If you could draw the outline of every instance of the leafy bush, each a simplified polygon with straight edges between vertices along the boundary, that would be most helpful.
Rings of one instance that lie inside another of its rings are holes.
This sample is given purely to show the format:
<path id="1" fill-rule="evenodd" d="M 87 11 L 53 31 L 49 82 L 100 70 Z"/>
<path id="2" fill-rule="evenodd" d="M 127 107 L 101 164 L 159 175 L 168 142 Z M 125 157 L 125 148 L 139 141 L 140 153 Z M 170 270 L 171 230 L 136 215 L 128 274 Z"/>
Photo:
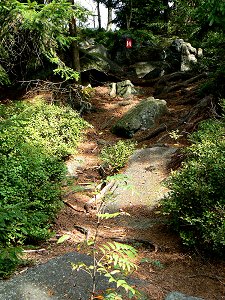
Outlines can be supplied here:
<path id="1" fill-rule="evenodd" d="M 6 72 L 2 66 L 0 64 L 0 85 L 2 85 L 6 84 L 6 85 L 10 83 L 9 77 L 8 76 Z"/>
<path id="2" fill-rule="evenodd" d="M 16 152 L 8 155 L 0 154 L 1 163 L 0 170 L 1 174 L 0 189 L 1 208 L 0 209 L 0 243 L 6 245 L 13 245 L 22 244 L 28 240 L 34 242 L 46 239 L 49 235 L 48 229 L 49 227 L 48 223 L 49 219 L 54 217 L 61 205 L 60 198 L 60 183 L 65 174 L 65 167 L 63 163 L 56 158 L 52 158 L 44 154 L 37 148 L 24 145 L 16 149 Z"/>
<path id="3" fill-rule="evenodd" d="M 200 95 L 205 95 L 209 94 L 209 93 L 214 95 L 217 97 L 225 97 L 225 88 L 224 84 L 225 76 L 225 62 L 222 62 L 221 64 L 215 72 L 210 74 L 209 80 L 206 81 L 206 83 L 202 85 L 199 91 Z"/>
<path id="4" fill-rule="evenodd" d="M 111 146 L 107 146 L 102 149 L 100 156 L 101 159 L 105 165 L 112 169 L 114 172 L 117 171 L 123 167 L 124 167 L 127 162 L 129 158 L 133 153 L 135 149 L 136 144 L 130 141 L 124 141 L 120 140 L 115 144 Z"/>
<path id="5" fill-rule="evenodd" d="M 119 30 L 117 33 L 119 37 L 126 36 L 130 37 L 131 38 L 135 41 L 137 45 L 141 45 L 144 42 L 153 42 L 151 43 L 156 44 L 159 42 L 159 38 L 158 37 L 153 35 L 153 33 L 149 30 L 139 29 L 137 30 L 131 29 L 127 30 Z"/>
<path id="6" fill-rule="evenodd" d="M 90 29 L 86 28 L 88 29 L 83 29 L 81 33 L 81 38 L 82 36 L 84 40 L 86 38 L 94 38 L 96 42 L 96 43 L 104 45 L 107 49 L 112 50 L 114 46 L 115 47 L 114 43 L 120 39 L 125 36 L 129 36 L 131 38 L 135 41 L 137 45 L 141 45 L 142 43 L 148 41 L 156 44 L 160 41 L 158 37 L 153 35 L 153 33 L 149 30 L 140 29 L 120 30 L 114 31 L 116 32 L 101 30 L 101 31 Z M 118 45 L 115 46 L 118 47 Z"/>
<path id="7" fill-rule="evenodd" d="M 62 204 L 60 197 L 61 195 L 61 183 L 66 174 L 66 168 L 62 158 L 63 157 L 74 152 L 81 137 L 81 131 L 88 124 L 80 118 L 77 113 L 68 108 L 62 108 L 40 102 L 33 104 L 19 102 L 15 105 L 1 107 L 0 134 L 0 158 L 1 162 L 0 169 L 0 246 L 1 250 L 0 259 L 0 275 L 6 275 L 21 261 L 13 247 L 21 246 L 26 243 L 36 243 L 47 238 L 51 235 L 50 230 L 50 223 L 58 211 Z"/>
<path id="8" fill-rule="evenodd" d="M 15 270 L 19 263 L 23 264 L 22 263 L 22 259 L 21 261 L 20 257 L 22 253 L 22 249 L 21 247 L 17 247 L 11 248 L 13 247 L 5 248 L 0 246 L 0 277 L 4 277 L 5 278 L 9 276 Z"/>
<path id="9" fill-rule="evenodd" d="M 224 79 L 225 77 L 225 59 L 224 61 L 225 53 L 225 34 L 221 31 L 216 32 L 209 32 L 204 38 L 201 46 L 204 50 L 204 57 L 201 59 L 200 64 L 197 63 L 196 67 L 198 67 L 199 71 L 210 71 L 209 75 L 209 79 L 201 86 L 200 90 L 200 94 L 204 96 L 210 93 L 215 95 L 219 98 L 225 97 Z"/>
<path id="10" fill-rule="evenodd" d="M 163 205 L 166 212 L 171 214 L 173 224 L 178 231 L 185 244 L 190 245 L 200 245 L 208 249 L 217 251 L 219 253 L 224 253 L 225 245 L 225 179 L 224 175 L 225 171 L 225 126 L 224 116 L 219 120 L 213 120 L 205 121 L 200 124 L 198 132 L 191 135 L 191 140 L 193 143 L 187 150 L 188 158 L 180 170 L 173 172 L 167 183 L 171 190 L 168 197 L 163 200 Z"/>
<path id="11" fill-rule="evenodd" d="M 79 75 L 62 61 L 58 55 L 58 50 L 69 49 L 72 41 L 68 31 L 71 19 L 76 16 L 79 20 L 84 19 L 87 14 L 86 10 L 77 4 L 75 8 L 68 0 L 47 1 L 44 5 L 35 1 L 27 1 L 7 0 L 1 0 L 0 11 L 0 28 L 1 26 L 0 37 L 1 41 L 0 48 L 0 84 L 8 84 L 13 81 L 27 78 L 33 78 L 34 72 L 41 69 L 44 70 L 43 65 L 47 66 L 52 72 L 55 64 L 54 73 L 61 75 L 65 79 L 78 79 Z"/>
<path id="12" fill-rule="evenodd" d="M 2 125 L 2 130 L 0 136 L 0 140 L 5 147 L 17 147 L 18 143 L 23 141 L 30 145 L 42 148 L 44 152 L 50 155 L 55 155 L 58 157 L 63 157 L 73 153 L 74 152 L 81 137 L 81 131 L 88 125 L 83 119 L 79 117 L 78 113 L 68 107 L 61 107 L 53 105 L 49 105 L 40 100 L 34 104 L 22 102 L 18 102 L 14 107 L 7 107 L 3 105 L 0 108 L 0 112 L 3 118 L 7 119 Z"/>

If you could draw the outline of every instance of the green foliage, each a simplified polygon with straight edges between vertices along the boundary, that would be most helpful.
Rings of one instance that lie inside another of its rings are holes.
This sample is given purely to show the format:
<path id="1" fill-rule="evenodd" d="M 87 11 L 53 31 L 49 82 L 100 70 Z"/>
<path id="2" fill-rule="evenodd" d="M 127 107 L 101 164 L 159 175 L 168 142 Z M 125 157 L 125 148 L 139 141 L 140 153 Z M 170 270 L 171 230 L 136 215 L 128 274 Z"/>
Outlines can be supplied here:
<path id="1" fill-rule="evenodd" d="M 186 149 L 188 158 L 180 170 L 173 172 L 168 181 L 168 186 L 171 190 L 168 197 L 164 199 L 163 204 L 165 211 L 171 214 L 174 226 L 179 232 L 185 244 L 190 245 L 196 245 L 204 247 L 210 250 L 214 250 L 221 254 L 224 253 L 225 245 L 225 189 L 224 191 L 225 179 L 224 175 L 225 169 L 225 126 L 224 116 L 219 120 L 212 120 L 203 122 L 200 124 L 198 132 L 191 135 L 191 140 L 193 144 Z"/>
<path id="2" fill-rule="evenodd" d="M 103 221 L 117 217 L 125 214 L 130 215 L 124 212 L 106 213 L 104 212 L 105 208 L 105 198 L 111 193 L 109 189 L 101 200 L 102 201 L 96 201 L 97 215 L 96 213 L 97 220 L 94 235 L 84 241 L 85 242 L 78 245 L 78 250 L 82 249 L 83 252 L 85 252 L 93 258 L 93 262 L 91 264 L 87 264 L 82 261 L 75 264 L 72 262 L 72 268 L 77 271 L 82 270 L 89 274 L 92 280 L 92 284 L 90 288 L 90 300 L 99 299 L 115 299 L 122 300 L 123 297 L 131 299 L 135 297 L 135 299 L 145 299 L 142 294 L 138 291 L 128 282 L 127 278 L 131 273 L 137 269 L 137 265 L 135 261 L 137 254 L 137 252 L 135 248 L 129 245 L 115 242 L 98 243 L 99 233 L 99 229 Z M 106 277 L 110 285 L 110 287 L 104 291 L 98 292 L 97 289 L 97 282 L 99 278 L 99 275 Z M 118 176 L 122 174 L 118 174 L 113 176 L 107 177 L 106 182 L 111 181 L 123 181 L 125 180 L 124 176 Z M 58 243 L 62 243 L 70 238 L 70 235 L 67 234 L 62 236 L 58 239 Z"/>
<path id="3" fill-rule="evenodd" d="M 10 81 L 8 76 L 6 72 L 2 66 L 0 64 L 0 85 L 6 85 L 10 84 Z"/>
<path id="4" fill-rule="evenodd" d="M 117 1 L 119 5 L 116 6 L 116 19 L 115 21 L 120 28 L 125 29 L 131 28 L 138 29 L 143 29 L 141 28 L 148 29 L 150 24 L 154 21 L 154 23 L 160 20 L 165 20 L 165 15 L 169 8 L 167 4 L 165 7 L 163 0 L 159 1 L 154 1 L 144 0 L 140 1 L 136 0 L 131 1 L 129 0 L 123 0 L 121 1 Z"/>
<path id="5" fill-rule="evenodd" d="M 74 16 L 82 20 L 87 13 L 87 11 L 78 5 L 72 5 L 70 1 L 64 0 L 57 0 L 49 1 L 43 5 L 36 2 L 26 1 L 20 2 L 16 0 L 3 0 L 0 5 L 0 24 L 1 28 L 0 37 L 1 41 L 0 50 L 0 63 L 9 78 L 19 80 L 32 76 L 34 71 L 38 69 L 43 68 L 43 64 L 46 63 L 46 58 L 52 63 L 58 65 L 55 71 L 67 79 L 68 75 L 77 78 L 77 74 L 72 72 L 59 57 L 59 50 L 68 49 L 75 38 L 69 35 L 69 23 Z M 6 84 L 6 82 L 1 79 L 1 84 Z"/>
<path id="6" fill-rule="evenodd" d="M 94 39 L 96 43 L 104 45 L 109 51 L 115 51 L 120 45 L 118 44 L 120 40 L 122 41 L 124 36 L 127 36 L 131 38 L 135 41 L 134 46 L 135 47 L 139 47 L 141 46 L 143 42 L 149 42 L 154 44 L 158 44 L 160 40 L 157 36 L 153 35 L 152 31 L 151 30 L 141 29 L 131 29 L 127 30 L 121 29 L 114 32 L 110 31 L 101 30 L 101 31 L 90 29 L 83 29 L 80 34 L 83 39 L 94 38 Z"/>
<path id="7" fill-rule="evenodd" d="M 179 129 L 175 129 L 177 130 L 173 130 L 169 132 L 169 134 L 170 138 L 176 140 L 174 141 L 178 141 L 180 137 L 181 137 L 183 136 L 179 133 Z"/>
<path id="8" fill-rule="evenodd" d="M 202 18 L 206 17 L 208 22 L 210 26 L 214 25 L 214 24 L 219 26 L 225 29 L 224 21 L 225 9 L 225 2 L 223 1 L 211 0 L 207 0 L 205 1 L 200 1 L 200 4 L 197 10 L 197 14 L 196 17 Z"/>
<path id="9" fill-rule="evenodd" d="M 128 141 L 124 141 L 120 140 L 115 144 L 111 146 L 107 146 L 103 148 L 101 152 L 100 157 L 104 164 L 114 171 L 118 171 L 120 169 L 125 166 L 129 158 L 133 153 L 135 149 L 136 144 L 134 142 Z"/>
<path id="10" fill-rule="evenodd" d="M 75 81 L 78 81 L 79 77 L 79 73 L 75 71 L 71 68 L 67 66 L 66 65 L 59 57 L 56 52 L 55 52 L 51 49 L 52 50 L 48 53 L 46 53 L 46 55 L 51 63 L 56 64 L 57 66 L 57 68 L 53 70 L 53 72 L 56 76 L 58 74 L 60 77 L 66 81 L 75 79 Z"/>
<path id="11" fill-rule="evenodd" d="M 2 148 L 7 152 L 9 147 L 10 151 L 16 148 L 21 143 L 25 142 L 32 146 L 38 147 L 44 149 L 44 153 L 51 155 L 55 155 L 58 157 L 64 157 L 73 154 L 81 137 L 81 131 L 88 125 L 83 119 L 79 117 L 78 113 L 67 107 L 61 107 L 44 103 L 44 101 L 36 99 L 36 104 L 31 104 L 23 102 L 18 102 L 13 106 L 8 107 L 4 105 L 0 106 L 0 111 L 3 118 L 8 118 L 1 125 L 2 131 L 0 136 L 0 140 L 2 143 Z"/>
<path id="12" fill-rule="evenodd" d="M 135 41 L 136 45 L 142 45 L 143 42 L 152 42 L 153 44 L 157 44 L 159 40 L 158 37 L 153 34 L 151 30 L 141 29 L 131 29 L 127 30 L 121 30 L 117 31 L 118 37 L 127 36 L 131 38 Z"/>
<path id="13" fill-rule="evenodd" d="M 0 277 L 2 277 L 7 278 L 15 270 L 18 265 L 18 264 L 22 263 L 22 259 L 21 261 L 20 257 L 22 253 L 22 248 L 20 247 L 13 247 L 15 248 L 9 247 L 1 247 L 0 245 Z"/>
<path id="14" fill-rule="evenodd" d="M 115 213 L 111 215 L 107 213 L 108 214 L 98 214 L 98 225 L 96 229 L 96 234 L 94 239 L 87 242 L 88 247 L 92 246 L 90 254 L 93 256 L 93 265 L 88 265 L 82 262 L 78 262 L 77 264 L 72 264 L 73 269 L 78 271 L 82 269 L 90 275 L 93 281 L 92 294 L 91 300 L 97 298 L 92 296 L 96 294 L 96 273 L 100 274 L 106 277 L 109 283 L 115 285 L 115 288 L 107 289 L 104 293 L 104 299 L 122 299 L 121 293 L 123 295 L 125 290 L 125 295 L 130 299 L 134 297 L 136 299 L 140 299 L 141 294 L 135 289 L 130 285 L 126 279 L 127 276 L 137 269 L 137 265 L 133 261 L 138 253 L 135 248 L 129 245 L 116 242 L 108 242 L 104 244 L 97 245 L 96 241 L 98 234 L 98 228 L 100 220 L 104 219 L 113 218 L 121 214 L 122 213 Z M 118 294 L 118 289 L 122 291 Z"/>
<path id="15" fill-rule="evenodd" d="M 95 29 L 85 28 L 81 30 L 80 31 L 80 39 L 83 40 L 88 40 L 92 38 L 94 38 L 94 39 L 96 43 L 104 45 L 106 48 L 110 50 L 112 48 L 114 40 L 114 32 L 110 31 L 103 30 L 103 29 L 100 31 Z"/>
<path id="16" fill-rule="evenodd" d="M 0 255 L 0 271 L 2 275 L 6 274 L 12 270 L 20 260 L 17 256 L 17 251 L 13 247 L 27 243 L 36 243 L 51 236 L 50 227 L 50 223 L 54 218 L 59 209 L 62 205 L 61 198 L 61 183 L 66 174 L 66 168 L 64 163 L 61 158 L 75 151 L 77 144 L 81 137 L 81 131 L 86 124 L 78 115 L 77 113 L 68 108 L 62 108 L 40 102 L 33 104 L 23 102 L 19 102 L 14 105 L 0 107 L 1 116 L 0 127 L 0 158 L 1 162 L 0 169 L 0 246 L 3 250 Z"/>
<path id="17" fill-rule="evenodd" d="M 225 97 L 225 90 L 224 86 L 225 74 L 225 59 L 224 61 L 225 53 L 225 37 L 224 33 L 220 30 L 216 31 L 210 31 L 204 38 L 202 42 L 202 47 L 204 50 L 204 56 L 201 60 L 200 65 L 198 63 L 198 69 L 201 70 L 210 72 L 209 75 L 209 79 L 201 86 L 199 91 L 202 96 L 209 94 L 214 94 L 216 97 L 221 98 Z"/>
<path id="18" fill-rule="evenodd" d="M 169 29 L 167 33 L 180 36 L 197 41 L 198 42 L 210 31 L 217 31 L 222 29 L 224 32 L 224 18 L 225 6 L 224 1 L 210 0 L 176 0 L 174 3 L 170 2 L 171 7 L 168 11 Z M 152 25 L 150 21 L 150 29 Z"/>
<path id="19" fill-rule="evenodd" d="M 211 73 L 208 80 L 200 87 L 199 91 L 200 95 L 205 95 L 209 94 L 209 93 L 214 95 L 219 98 L 224 97 L 225 97 L 225 88 L 224 84 L 225 76 L 225 62 L 223 62 L 214 73 Z"/>
<path id="20" fill-rule="evenodd" d="M 158 269 L 163 269 L 164 267 L 164 266 L 159 260 L 155 260 L 148 258 L 143 258 L 143 260 L 142 258 L 140 262 L 141 264 L 148 263 L 152 265 L 152 266 Z"/>

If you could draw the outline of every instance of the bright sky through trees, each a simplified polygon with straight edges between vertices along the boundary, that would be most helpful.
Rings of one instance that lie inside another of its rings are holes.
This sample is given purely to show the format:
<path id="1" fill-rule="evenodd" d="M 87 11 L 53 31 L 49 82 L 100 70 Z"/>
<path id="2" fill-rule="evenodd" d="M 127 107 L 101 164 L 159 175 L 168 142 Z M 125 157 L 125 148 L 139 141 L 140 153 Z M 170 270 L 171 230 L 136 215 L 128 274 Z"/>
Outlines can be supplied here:
<path id="1" fill-rule="evenodd" d="M 95 28 L 99 27 L 98 26 L 97 13 L 96 4 L 97 3 L 92 0 L 77 0 L 76 2 L 83 6 L 91 11 L 93 11 L 94 15 L 95 16 L 90 16 L 88 20 L 88 27 Z M 107 23 L 107 18 L 108 14 L 107 9 L 103 4 L 100 4 L 101 17 L 102 23 L 102 27 L 106 29 Z"/>
<path id="2" fill-rule="evenodd" d="M 78 0 L 77 2 L 86 8 L 93 12 L 94 16 L 90 16 L 88 20 L 88 26 L 92 28 L 98 27 L 96 3 L 94 1 L 90 0 Z M 100 4 L 101 15 L 102 21 L 102 25 L 105 29 L 106 28 L 107 22 L 107 8 L 102 4 Z"/>

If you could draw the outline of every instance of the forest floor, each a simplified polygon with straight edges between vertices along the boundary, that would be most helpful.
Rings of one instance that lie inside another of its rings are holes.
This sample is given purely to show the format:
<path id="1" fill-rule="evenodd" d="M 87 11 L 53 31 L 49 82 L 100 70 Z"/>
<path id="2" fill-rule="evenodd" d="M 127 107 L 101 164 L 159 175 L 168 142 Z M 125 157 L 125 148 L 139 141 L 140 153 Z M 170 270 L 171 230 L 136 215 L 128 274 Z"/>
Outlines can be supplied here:
<path id="1" fill-rule="evenodd" d="M 167 217 L 162 214 L 159 206 L 152 207 L 132 205 L 126 209 L 132 219 L 151 220 L 151 226 L 146 228 L 134 227 L 126 227 L 116 219 L 105 220 L 100 229 L 99 236 L 99 242 L 109 241 L 112 235 L 120 237 L 133 238 L 139 237 L 152 243 L 153 247 L 138 246 L 138 259 L 147 258 L 146 263 L 139 263 L 138 270 L 131 276 L 148 281 L 149 285 L 144 288 L 150 299 L 161 300 L 171 291 L 178 291 L 188 295 L 199 297 L 209 300 L 220 300 L 225 299 L 225 262 L 221 261 L 215 257 L 206 257 L 197 250 L 191 251 L 183 246 L 178 235 L 168 225 Z M 153 94 L 153 87 L 141 87 L 142 94 L 135 96 L 128 101 L 118 97 L 110 98 L 108 87 L 104 86 L 95 88 L 90 101 L 95 109 L 93 112 L 85 114 L 84 118 L 93 126 L 87 130 L 85 138 L 79 147 L 78 154 L 71 158 L 69 162 L 74 161 L 76 177 L 73 181 L 75 185 L 87 186 L 91 183 L 99 184 L 102 180 L 99 171 L 99 154 L 103 146 L 114 143 L 120 139 L 110 132 L 110 128 L 115 121 L 122 116 L 125 112 L 142 99 Z M 90 235 L 94 234 L 96 226 L 96 210 L 85 211 L 85 204 L 93 195 L 93 191 L 88 190 L 69 194 L 70 190 L 66 187 L 64 201 L 70 205 L 65 205 L 58 215 L 53 228 L 58 237 L 69 232 L 72 238 L 61 244 L 56 244 L 56 237 L 40 246 L 44 251 L 30 253 L 26 256 L 32 259 L 36 264 L 45 262 L 52 258 L 77 250 L 78 243 L 82 242 L 85 237 L 81 231 L 77 230 L 78 226 L 89 230 Z M 151 139 L 142 139 L 146 132 L 139 133 L 134 136 L 134 140 L 138 140 L 138 148 L 151 147 L 162 145 L 179 148 L 188 145 L 185 130 L 178 141 L 174 141 L 166 131 Z M 173 96 L 169 95 L 167 99 L 170 113 L 164 121 L 169 122 L 172 117 L 174 122 L 182 112 L 190 110 L 191 104 L 179 105 L 176 100 L 182 95 L 174 92 Z M 172 165 L 176 165 L 176 161 L 166 169 L 157 170 L 162 179 L 168 176 Z"/>

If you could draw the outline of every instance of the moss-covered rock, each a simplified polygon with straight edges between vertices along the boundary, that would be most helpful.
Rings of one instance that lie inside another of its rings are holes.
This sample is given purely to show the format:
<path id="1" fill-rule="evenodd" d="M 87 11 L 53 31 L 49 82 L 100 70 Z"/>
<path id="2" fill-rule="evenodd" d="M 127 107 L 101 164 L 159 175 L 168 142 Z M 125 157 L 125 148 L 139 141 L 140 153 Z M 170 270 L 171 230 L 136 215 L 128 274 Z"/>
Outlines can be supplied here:
<path id="1" fill-rule="evenodd" d="M 133 108 L 126 113 L 112 128 L 112 132 L 120 136 L 131 137 L 139 130 L 143 130 L 148 129 L 154 126 L 156 120 L 167 112 L 166 100 L 155 99 L 154 97 L 149 97 L 141 102 Z"/>

